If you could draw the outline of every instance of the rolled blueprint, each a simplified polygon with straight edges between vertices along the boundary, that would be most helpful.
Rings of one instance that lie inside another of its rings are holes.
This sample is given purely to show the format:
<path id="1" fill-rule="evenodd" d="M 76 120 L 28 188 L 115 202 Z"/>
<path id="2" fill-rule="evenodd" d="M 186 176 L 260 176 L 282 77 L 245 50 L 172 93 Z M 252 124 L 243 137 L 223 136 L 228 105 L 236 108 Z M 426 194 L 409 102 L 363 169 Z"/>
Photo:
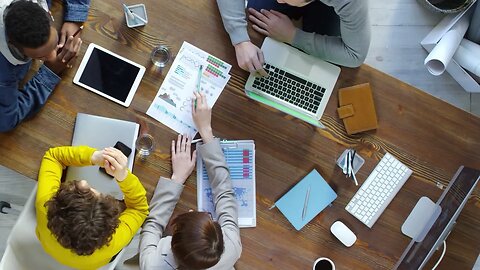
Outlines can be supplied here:
<path id="1" fill-rule="evenodd" d="M 427 57 L 424 62 L 425 65 L 430 73 L 436 76 L 441 75 L 445 70 L 448 64 L 453 56 L 464 36 L 469 25 L 469 16 L 463 16 L 441 39 Z"/>
<path id="2" fill-rule="evenodd" d="M 472 42 L 466 39 L 463 39 L 453 57 L 456 62 L 465 69 L 471 72 L 476 76 L 480 76 L 480 45 Z"/>

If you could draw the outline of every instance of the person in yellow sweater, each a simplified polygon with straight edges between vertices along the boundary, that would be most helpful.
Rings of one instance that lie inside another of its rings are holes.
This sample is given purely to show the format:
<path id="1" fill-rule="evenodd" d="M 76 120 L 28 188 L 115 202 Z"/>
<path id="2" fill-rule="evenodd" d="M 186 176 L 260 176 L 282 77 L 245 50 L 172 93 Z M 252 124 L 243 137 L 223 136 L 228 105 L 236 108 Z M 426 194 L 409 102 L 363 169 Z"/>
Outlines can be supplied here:
<path id="1" fill-rule="evenodd" d="M 96 269 L 109 263 L 116 254 L 129 243 L 149 213 L 145 190 L 138 178 L 127 169 L 127 157 L 115 148 L 106 148 L 100 151 L 87 146 L 80 146 L 72 147 L 66 146 L 49 149 L 44 156 L 40 167 L 36 200 L 36 209 L 37 223 L 36 234 L 45 251 L 59 262 L 67 266 L 78 269 Z M 96 165 L 105 167 L 106 171 L 115 178 L 123 193 L 126 207 L 109 195 L 102 194 L 89 186 L 86 180 L 78 180 L 61 183 L 62 173 L 66 166 L 87 166 Z"/>

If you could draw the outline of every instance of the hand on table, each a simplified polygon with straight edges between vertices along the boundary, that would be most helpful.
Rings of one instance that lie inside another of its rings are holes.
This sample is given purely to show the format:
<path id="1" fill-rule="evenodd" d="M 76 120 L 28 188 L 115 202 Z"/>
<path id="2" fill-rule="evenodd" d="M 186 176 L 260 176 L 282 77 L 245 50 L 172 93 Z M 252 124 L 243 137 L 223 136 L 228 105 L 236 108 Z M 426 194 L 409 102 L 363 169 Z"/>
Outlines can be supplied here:
<path id="1" fill-rule="evenodd" d="M 258 32 L 262 34 L 270 37 L 282 42 L 292 43 L 296 32 L 296 28 L 293 24 L 288 16 L 284 14 L 274 10 L 267 10 L 263 9 L 259 12 L 253 8 L 249 8 L 249 20 L 253 23 L 252 28 Z"/>
<path id="2" fill-rule="evenodd" d="M 208 143 L 210 141 L 214 139 L 211 126 L 211 108 L 209 108 L 205 94 L 203 93 L 194 92 L 195 97 L 192 101 L 192 117 L 197 128 L 202 138 L 204 143 Z"/>
<path id="3" fill-rule="evenodd" d="M 262 76 L 268 76 L 267 72 L 263 68 L 264 61 L 263 52 L 258 47 L 249 41 L 245 41 L 234 45 L 237 61 L 239 66 L 243 69 L 252 73 L 257 73 Z"/>
<path id="4" fill-rule="evenodd" d="M 195 166 L 196 158 L 196 149 L 191 155 L 191 140 L 187 136 L 183 136 L 179 134 L 176 142 L 172 140 L 171 150 L 172 154 L 172 170 L 173 172 L 171 178 L 172 181 L 182 184 L 184 184 L 189 175 L 191 174 Z"/>

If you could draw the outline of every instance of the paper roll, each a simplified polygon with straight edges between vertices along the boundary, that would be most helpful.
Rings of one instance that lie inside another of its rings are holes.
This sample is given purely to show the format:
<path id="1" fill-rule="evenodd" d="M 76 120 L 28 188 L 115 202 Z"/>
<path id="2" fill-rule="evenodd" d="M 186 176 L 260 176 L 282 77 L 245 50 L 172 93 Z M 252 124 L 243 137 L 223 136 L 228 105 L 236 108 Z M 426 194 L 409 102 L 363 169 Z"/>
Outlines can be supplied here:
<path id="1" fill-rule="evenodd" d="M 464 15 L 441 39 L 438 43 L 430 53 L 425 60 L 424 63 L 430 73 L 436 76 L 441 75 L 445 70 L 448 64 L 453 56 L 464 36 L 466 32 L 469 25 L 469 16 Z"/>
<path id="2" fill-rule="evenodd" d="M 453 57 L 456 62 L 465 69 L 471 72 L 476 76 L 480 76 L 480 45 L 474 43 L 466 39 L 463 39 Z"/>

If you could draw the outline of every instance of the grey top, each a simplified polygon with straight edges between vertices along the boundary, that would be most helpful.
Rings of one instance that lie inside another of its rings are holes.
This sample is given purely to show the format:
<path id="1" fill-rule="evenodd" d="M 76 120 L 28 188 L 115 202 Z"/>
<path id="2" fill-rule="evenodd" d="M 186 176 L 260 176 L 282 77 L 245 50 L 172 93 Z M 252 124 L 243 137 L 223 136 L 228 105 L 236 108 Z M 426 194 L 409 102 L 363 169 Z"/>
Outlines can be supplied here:
<path id="1" fill-rule="evenodd" d="M 211 184 L 214 197 L 214 201 L 216 214 L 223 233 L 224 243 L 224 251 L 218 263 L 209 269 L 214 269 L 223 270 L 234 269 L 234 265 L 240 257 L 242 249 L 238 224 L 238 206 L 234 196 L 230 176 L 220 144 L 219 140 L 215 139 L 207 144 L 198 146 L 197 149 L 204 161 Z M 165 178 L 161 177 L 156 188 L 152 199 L 150 203 L 150 213 L 143 226 L 140 237 L 140 268 L 145 270 L 168 269 L 177 269 L 178 265 L 172 252 L 171 247 L 171 236 L 164 236 L 165 229 L 170 219 L 177 202 L 183 190 L 184 186 Z"/>
<path id="2" fill-rule="evenodd" d="M 334 8 L 340 19 L 340 30 L 341 36 L 337 37 L 304 32 L 303 30 L 297 29 L 292 45 L 310 54 L 330 62 L 344 66 L 351 67 L 356 67 L 362 64 L 367 55 L 370 42 L 370 29 L 368 15 L 368 3 L 364 0 L 319 0 L 323 3 Z M 247 29 L 247 25 L 244 0 L 216 0 L 219 8 L 225 28 L 230 36 L 233 45 L 249 40 Z"/>

